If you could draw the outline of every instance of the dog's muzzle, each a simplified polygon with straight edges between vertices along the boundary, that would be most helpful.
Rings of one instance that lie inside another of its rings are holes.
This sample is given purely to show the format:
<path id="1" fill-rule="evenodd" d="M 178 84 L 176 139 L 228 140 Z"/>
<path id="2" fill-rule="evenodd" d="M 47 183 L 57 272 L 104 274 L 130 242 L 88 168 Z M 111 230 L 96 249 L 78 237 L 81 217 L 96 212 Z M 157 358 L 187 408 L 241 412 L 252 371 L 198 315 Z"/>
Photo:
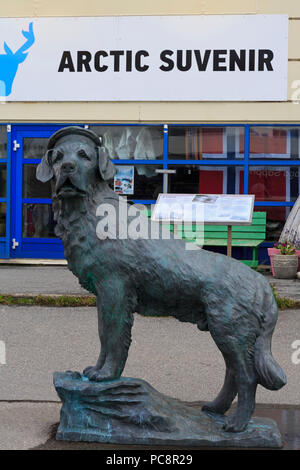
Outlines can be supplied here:
<path id="1" fill-rule="evenodd" d="M 59 197 L 65 197 L 82 196 L 86 194 L 85 190 L 80 184 L 78 180 L 78 175 L 76 172 L 76 166 L 72 167 L 68 166 L 68 170 L 66 171 L 66 167 L 62 166 L 60 175 L 57 180 L 55 188 L 56 195 Z"/>

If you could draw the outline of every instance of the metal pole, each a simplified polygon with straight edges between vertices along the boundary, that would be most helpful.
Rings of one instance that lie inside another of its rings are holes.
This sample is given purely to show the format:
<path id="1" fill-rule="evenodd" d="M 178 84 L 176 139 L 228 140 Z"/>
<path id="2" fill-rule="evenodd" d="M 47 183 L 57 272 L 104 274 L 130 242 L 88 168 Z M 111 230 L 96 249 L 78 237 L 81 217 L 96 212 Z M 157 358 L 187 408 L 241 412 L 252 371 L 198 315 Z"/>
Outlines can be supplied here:
<path id="1" fill-rule="evenodd" d="M 232 227 L 230 224 L 228 227 L 228 233 L 227 250 L 227 256 L 231 257 L 232 255 Z"/>

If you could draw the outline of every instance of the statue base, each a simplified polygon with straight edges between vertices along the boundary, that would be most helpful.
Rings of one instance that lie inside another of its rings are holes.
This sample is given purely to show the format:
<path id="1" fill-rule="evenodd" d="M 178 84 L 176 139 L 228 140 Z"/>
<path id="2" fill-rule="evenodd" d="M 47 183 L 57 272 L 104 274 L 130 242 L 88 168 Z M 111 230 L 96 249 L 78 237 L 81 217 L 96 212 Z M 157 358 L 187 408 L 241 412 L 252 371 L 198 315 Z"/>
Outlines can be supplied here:
<path id="1" fill-rule="evenodd" d="M 54 385 L 62 402 L 61 417 L 56 440 L 94 442 L 135 445 L 167 445 L 196 447 L 275 448 L 283 447 L 281 435 L 275 422 L 266 418 L 253 418 L 245 431 L 238 433 L 225 432 L 222 428 L 225 416 L 209 414 L 190 407 L 177 400 L 160 393 L 143 380 L 132 378 L 121 378 L 117 380 L 106 382 L 93 382 L 84 377 L 78 372 L 69 372 L 64 373 L 54 372 Z"/>

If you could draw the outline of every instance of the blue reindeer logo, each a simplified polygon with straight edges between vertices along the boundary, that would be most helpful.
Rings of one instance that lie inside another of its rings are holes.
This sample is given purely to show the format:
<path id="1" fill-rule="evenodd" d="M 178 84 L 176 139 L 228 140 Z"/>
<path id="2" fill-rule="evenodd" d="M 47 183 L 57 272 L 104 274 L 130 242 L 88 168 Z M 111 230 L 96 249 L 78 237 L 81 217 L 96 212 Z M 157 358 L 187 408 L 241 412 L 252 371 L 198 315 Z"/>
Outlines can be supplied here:
<path id="1" fill-rule="evenodd" d="M 4 49 L 6 54 L 0 54 L 0 96 L 6 96 L 10 95 L 13 83 L 19 64 L 23 62 L 29 53 L 25 53 L 32 45 L 34 43 L 35 39 L 33 31 L 33 25 L 32 21 L 29 25 L 29 30 L 27 31 L 22 30 L 22 34 L 26 39 L 25 43 L 14 53 L 8 46 L 4 41 Z"/>

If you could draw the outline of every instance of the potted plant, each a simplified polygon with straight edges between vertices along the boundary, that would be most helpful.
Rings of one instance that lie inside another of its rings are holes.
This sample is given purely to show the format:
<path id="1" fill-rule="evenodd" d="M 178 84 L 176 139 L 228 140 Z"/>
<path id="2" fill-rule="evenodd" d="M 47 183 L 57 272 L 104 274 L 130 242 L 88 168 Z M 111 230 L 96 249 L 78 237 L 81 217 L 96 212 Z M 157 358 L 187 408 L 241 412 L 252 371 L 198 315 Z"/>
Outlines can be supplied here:
<path id="1" fill-rule="evenodd" d="M 275 278 L 274 266 L 273 261 L 273 256 L 276 254 L 280 254 L 280 251 L 278 247 L 279 243 L 277 242 L 271 248 L 267 248 L 268 254 L 270 258 L 270 261 L 272 274 Z M 296 248 L 295 253 L 298 257 L 298 271 L 300 271 L 300 250 Z"/>
<path id="2" fill-rule="evenodd" d="M 276 244 L 276 248 L 279 250 L 279 254 L 274 254 L 273 259 L 274 277 L 282 279 L 290 279 L 295 278 L 298 270 L 298 256 L 294 247 L 291 243 L 284 242 Z"/>

